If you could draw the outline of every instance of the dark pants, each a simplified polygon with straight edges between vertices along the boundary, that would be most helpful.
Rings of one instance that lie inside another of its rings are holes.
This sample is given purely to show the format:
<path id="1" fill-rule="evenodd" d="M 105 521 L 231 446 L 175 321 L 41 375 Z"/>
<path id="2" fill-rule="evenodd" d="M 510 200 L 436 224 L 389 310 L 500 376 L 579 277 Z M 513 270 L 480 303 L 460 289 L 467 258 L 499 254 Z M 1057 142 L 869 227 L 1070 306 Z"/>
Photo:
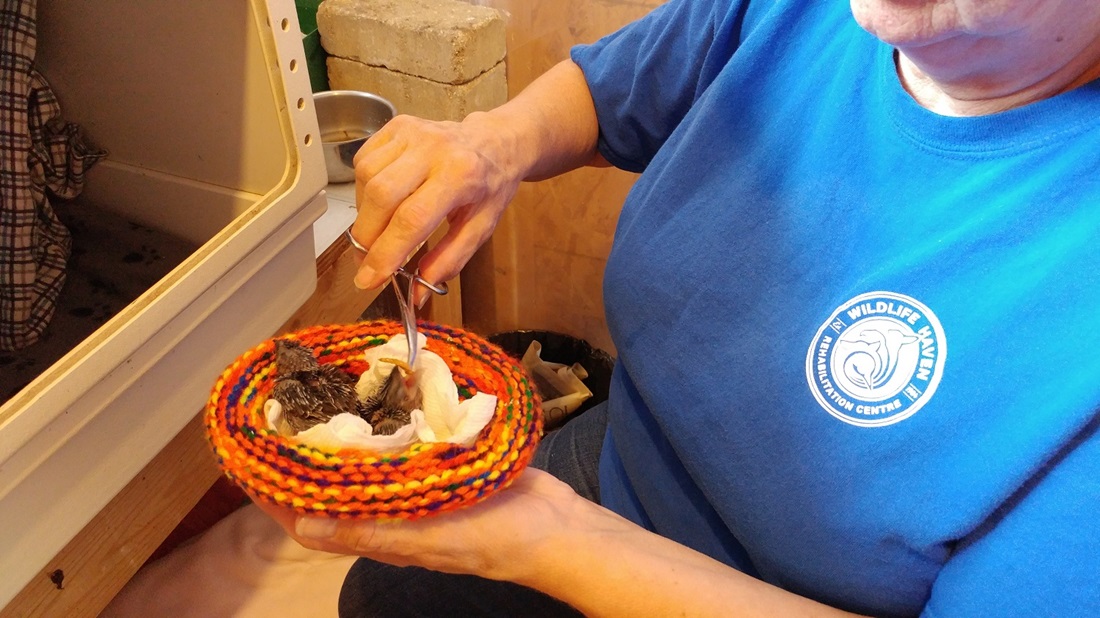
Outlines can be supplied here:
<path id="1" fill-rule="evenodd" d="M 340 595 L 339 614 L 340 618 L 455 617 L 470 616 L 539 618 L 543 617 L 580 616 L 578 612 L 569 606 L 540 592 L 515 584 L 484 579 L 476 576 L 444 574 L 417 567 L 395 567 L 363 558 L 356 561 L 346 578 Z M 606 404 L 601 404 L 576 417 L 560 429 L 544 436 L 532 461 L 532 466 L 549 472 L 568 484 L 583 497 L 598 502 L 598 461 L 607 423 Z"/>

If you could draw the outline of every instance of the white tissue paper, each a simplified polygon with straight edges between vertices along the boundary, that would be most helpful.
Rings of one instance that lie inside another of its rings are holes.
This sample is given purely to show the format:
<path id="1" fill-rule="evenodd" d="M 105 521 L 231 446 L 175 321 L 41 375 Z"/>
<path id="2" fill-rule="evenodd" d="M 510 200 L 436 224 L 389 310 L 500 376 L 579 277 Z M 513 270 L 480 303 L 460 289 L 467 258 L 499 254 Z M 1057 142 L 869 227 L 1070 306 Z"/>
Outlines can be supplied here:
<path id="1" fill-rule="evenodd" d="M 446 442 L 472 446 L 480 432 L 493 417 L 498 397 L 487 393 L 477 393 L 465 401 L 460 401 L 452 373 L 443 359 L 426 348 L 426 337 L 421 333 L 417 333 L 418 352 L 416 369 L 422 394 L 422 410 L 411 411 L 411 422 L 391 435 L 374 435 L 371 425 L 361 417 L 348 413 L 338 414 L 326 423 L 317 425 L 297 434 L 293 439 L 305 444 L 326 449 L 355 448 L 384 453 L 401 451 L 416 442 Z M 360 400 L 364 399 L 378 390 L 392 371 L 393 364 L 378 361 L 381 357 L 408 361 L 406 337 L 399 334 L 382 345 L 370 348 L 364 352 L 363 359 L 369 363 L 369 369 L 361 375 L 356 387 Z M 282 405 L 268 398 L 264 410 L 269 428 L 275 429 L 282 414 Z"/>

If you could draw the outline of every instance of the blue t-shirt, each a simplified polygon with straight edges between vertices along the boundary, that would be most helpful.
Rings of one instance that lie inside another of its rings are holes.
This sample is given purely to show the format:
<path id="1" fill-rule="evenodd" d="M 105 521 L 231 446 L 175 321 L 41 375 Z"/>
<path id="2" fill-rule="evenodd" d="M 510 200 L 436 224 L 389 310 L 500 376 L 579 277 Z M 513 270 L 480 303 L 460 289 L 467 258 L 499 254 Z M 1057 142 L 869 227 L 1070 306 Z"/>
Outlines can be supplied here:
<path id="1" fill-rule="evenodd" d="M 885 616 L 1083 616 L 1100 612 L 1100 82 L 1008 112 L 969 118 L 942 117 L 917 105 L 898 83 L 893 50 L 858 27 L 845 2 L 818 0 L 672 0 L 646 18 L 594 44 L 572 51 L 593 92 L 600 125 L 599 151 L 618 167 L 643 172 L 624 204 L 605 278 L 606 317 L 619 354 L 609 403 L 610 426 L 599 473 L 603 503 L 637 523 L 786 589 L 847 610 Z"/>

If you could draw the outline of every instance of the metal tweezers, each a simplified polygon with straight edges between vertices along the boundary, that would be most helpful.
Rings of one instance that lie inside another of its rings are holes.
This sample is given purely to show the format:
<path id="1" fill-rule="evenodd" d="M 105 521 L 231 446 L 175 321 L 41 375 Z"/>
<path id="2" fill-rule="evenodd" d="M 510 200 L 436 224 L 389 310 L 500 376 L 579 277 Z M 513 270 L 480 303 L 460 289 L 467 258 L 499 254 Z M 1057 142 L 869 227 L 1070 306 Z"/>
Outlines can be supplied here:
<path id="1" fill-rule="evenodd" d="M 401 313 L 401 321 L 406 335 L 408 346 L 408 355 L 407 360 L 409 367 L 415 367 L 415 360 L 418 348 L 416 344 L 417 336 L 416 305 L 414 299 L 415 284 L 422 285 L 437 295 L 446 295 L 449 289 L 445 281 L 437 285 L 430 282 L 421 277 L 418 269 L 411 273 L 403 267 L 399 267 L 391 276 L 391 284 L 397 298 Z M 368 250 L 354 238 L 350 227 L 343 233 L 349 243 L 357 250 L 366 255 Z M 405 279 L 405 287 L 404 292 L 398 281 L 399 277 Z"/>

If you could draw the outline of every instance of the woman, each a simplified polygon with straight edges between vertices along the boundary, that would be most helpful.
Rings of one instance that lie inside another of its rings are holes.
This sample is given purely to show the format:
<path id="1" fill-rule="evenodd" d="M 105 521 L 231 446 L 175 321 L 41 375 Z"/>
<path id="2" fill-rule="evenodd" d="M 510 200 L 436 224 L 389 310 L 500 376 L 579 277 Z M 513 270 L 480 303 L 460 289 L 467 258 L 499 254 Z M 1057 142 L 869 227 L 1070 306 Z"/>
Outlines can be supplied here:
<path id="1" fill-rule="evenodd" d="M 852 0 L 851 12 L 834 2 L 673 0 L 646 18 L 571 56 L 506 105 L 455 124 L 397 118 L 356 157 L 359 215 L 352 234 L 371 249 L 355 285 L 375 288 L 447 216 L 452 231 L 420 264 L 427 280 L 453 277 L 488 235 L 520 183 L 603 161 L 642 174 L 624 206 L 604 281 L 608 322 L 619 354 L 599 459 L 599 506 L 545 472 L 530 469 L 509 491 L 454 515 L 398 525 L 281 519 L 308 546 L 525 585 L 591 615 L 1083 615 L 1099 612 L 1100 528 L 1093 520 L 1100 489 L 1099 345 L 1100 199 L 1100 4 L 1060 0 Z M 363 610 L 388 570 L 364 561 L 345 585 L 346 613 Z M 462 578 L 450 603 L 467 587 L 487 607 L 504 608 L 516 587 Z M 410 608 L 434 586 L 418 581 L 390 609 Z M 520 606 L 553 614 L 571 610 L 534 596 Z"/>

